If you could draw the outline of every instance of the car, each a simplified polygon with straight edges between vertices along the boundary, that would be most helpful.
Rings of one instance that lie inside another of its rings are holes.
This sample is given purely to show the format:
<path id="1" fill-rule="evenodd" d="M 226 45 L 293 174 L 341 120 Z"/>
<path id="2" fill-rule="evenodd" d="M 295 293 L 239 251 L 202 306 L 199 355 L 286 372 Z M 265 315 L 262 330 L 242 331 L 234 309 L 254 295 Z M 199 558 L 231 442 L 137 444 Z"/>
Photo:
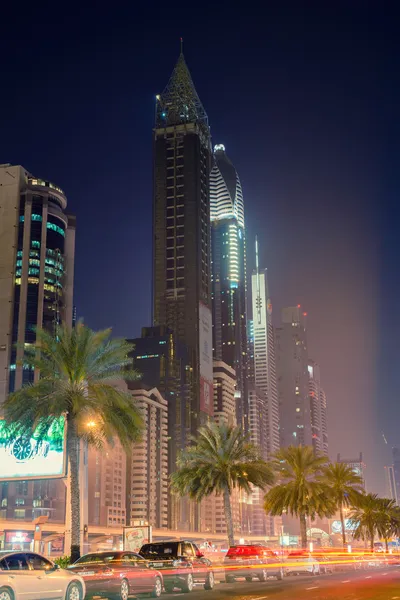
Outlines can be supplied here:
<path id="1" fill-rule="evenodd" d="M 195 544 L 186 540 L 148 543 L 141 547 L 139 554 L 145 559 L 149 561 L 151 565 L 162 573 L 164 581 L 164 587 L 166 592 L 172 592 L 174 588 L 178 588 L 185 592 L 191 592 L 195 585 L 202 584 L 207 591 L 213 589 L 215 584 L 215 577 L 211 561 L 206 558 Z"/>
<path id="2" fill-rule="evenodd" d="M 254 544 L 241 544 L 230 547 L 224 559 L 225 576 L 225 580 L 228 584 L 234 581 L 238 578 L 244 577 L 248 581 L 252 581 L 255 577 L 260 581 L 266 581 L 269 576 L 273 576 L 280 580 L 284 578 L 285 572 L 281 559 L 269 548 L 262 545 Z"/>
<path id="3" fill-rule="evenodd" d="M 290 552 L 286 558 L 285 563 L 286 569 L 288 574 L 293 574 L 308 573 L 312 575 L 316 575 L 321 573 L 319 562 L 316 557 L 312 553 L 305 550 L 296 550 Z"/>
<path id="4" fill-rule="evenodd" d="M 69 571 L 76 573 L 85 581 L 87 599 L 96 596 L 104 596 L 113 600 L 127 600 L 130 596 L 144 593 L 148 593 L 157 598 L 161 596 L 163 585 L 163 579 L 161 573 L 156 570 L 151 569 L 147 561 L 137 554 L 129 551 L 105 551 L 85 554 L 69 567 Z"/>
<path id="5" fill-rule="evenodd" d="M 0 554 L 0 600 L 18 600 L 22 598 L 26 600 L 77 600 L 84 600 L 86 589 L 84 581 L 79 575 L 60 568 L 55 563 L 36 553 L 30 552 L 8 552 Z"/>

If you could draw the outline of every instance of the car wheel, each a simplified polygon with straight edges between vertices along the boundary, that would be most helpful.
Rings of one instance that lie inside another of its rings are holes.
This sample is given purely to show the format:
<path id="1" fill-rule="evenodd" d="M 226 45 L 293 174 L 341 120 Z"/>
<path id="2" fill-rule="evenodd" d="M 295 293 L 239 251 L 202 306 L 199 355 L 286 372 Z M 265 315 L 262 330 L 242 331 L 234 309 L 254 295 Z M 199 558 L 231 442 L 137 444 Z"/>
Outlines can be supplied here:
<path id="1" fill-rule="evenodd" d="M 12 591 L 9 588 L 5 587 L 1 587 L 0 590 L 0 600 L 14 600 L 14 595 Z"/>
<path id="2" fill-rule="evenodd" d="M 190 572 L 186 577 L 186 579 L 182 586 L 182 591 L 188 593 L 192 591 L 194 585 L 193 576 Z"/>
<path id="3" fill-rule="evenodd" d="M 259 574 L 258 577 L 259 581 L 264 582 L 267 580 L 268 576 L 267 570 L 266 569 L 262 569 Z"/>
<path id="4" fill-rule="evenodd" d="M 283 580 L 284 576 L 284 571 L 282 567 L 279 572 L 278 572 L 276 576 L 277 580 Z"/>
<path id="5" fill-rule="evenodd" d="M 155 580 L 154 587 L 151 596 L 155 598 L 159 598 L 161 596 L 162 592 L 162 583 L 160 577 L 157 576 Z"/>
<path id="6" fill-rule="evenodd" d="M 65 600 L 82 600 L 82 589 L 79 583 L 77 582 L 73 582 L 69 584 L 65 597 Z M 0 598 L 2 600 L 1 595 Z"/>
<path id="7" fill-rule="evenodd" d="M 128 600 L 129 596 L 129 585 L 127 580 L 125 579 L 124 578 L 121 582 L 120 592 L 118 597 L 118 600 Z"/>
<path id="8" fill-rule="evenodd" d="M 208 590 L 212 590 L 213 589 L 215 584 L 214 574 L 211 570 L 208 574 L 204 587 L 204 589 Z"/>
<path id="9" fill-rule="evenodd" d="M 166 593 L 172 593 L 174 591 L 175 587 L 175 585 L 170 583 L 164 583 L 164 588 Z"/>

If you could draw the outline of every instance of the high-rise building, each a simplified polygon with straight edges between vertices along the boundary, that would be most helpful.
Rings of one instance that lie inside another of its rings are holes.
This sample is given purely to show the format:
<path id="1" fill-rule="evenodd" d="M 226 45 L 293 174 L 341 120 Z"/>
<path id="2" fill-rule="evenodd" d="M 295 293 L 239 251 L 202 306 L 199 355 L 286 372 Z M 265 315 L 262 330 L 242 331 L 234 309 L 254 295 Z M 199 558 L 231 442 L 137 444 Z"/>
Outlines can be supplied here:
<path id="1" fill-rule="evenodd" d="M 35 374 L 20 364 L 24 344 L 34 344 L 36 338 L 34 328 L 39 327 L 54 331 L 61 322 L 72 323 L 75 231 L 75 217 L 66 213 L 67 199 L 63 191 L 52 183 L 33 177 L 23 166 L 0 165 L 0 402 L 12 391 L 34 380 Z"/>
<path id="2" fill-rule="evenodd" d="M 398 505 L 398 498 L 394 470 L 394 466 L 393 465 L 384 467 L 385 473 L 385 497 L 395 501 Z"/>
<path id="3" fill-rule="evenodd" d="M 256 268 L 252 275 L 251 283 L 252 287 L 252 308 L 253 318 L 249 325 L 249 376 L 248 391 L 249 413 L 249 431 L 251 441 L 260 448 L 261 454 L 264 459 L 269 460 L 278 449 L 280 444 L 279 435 L 280 420 L 276 374 L 275 337 L 272 321 L 272 305 L 269 293 L 266 269 L 260 271 L 258 251 L 258 242 L 256 238 L 255 248 L 256 252 Z M 248 512 L 251 532 L 256 535 L 273 535 L 279 527 L 280 520 L 266 516 L 263 506 L 264 492 L 254 487 L 252 494 L 252 507 Z"/>
<path id="4" fill-rule="evenodd" d="M 113 445 L 100 449 L 90 447 L 88 453 L 88 524 L 114 527 L 119 527 L 127 525 L 126 510 L 126 465 L 127 459 L 126 454 L 117 438 Z"/>
<path id="5" fill-rule="evenodd" d="M 355 474 L 361 477 L 363 481 L 363 486 L 365 489 L 365 472 L 366 466 L 363 460 L 363 455 L 360 451 L 359 457 L 347 458 L 348 457 L 343 458 L 340 453 L 337 456 L 337 462 L 345 464 L 349 466 L 353 470 Z"/>
<path id="6" fill-rule="evenodd" d="M 178 452 L 186 445 L 189 432 L 185 425 L 187 418 L 187 413 L 191 411 L 192 385 L 192 370 L 190 366 L 190 356 L 187 346 L 179 340 L 173 332 L 164 326 L 146 327 L 142 329 L 142 337 L 129 340 L 134 346 L 132 353 L 135 368 L 141 373 L 141 383 L 151 388 L 157 388 L 162 396 L 168 402 L 168 473 L 175 472 Z M 169 528 L 174 529 L 189 528 L 189 516 L 185 511 L 185 504 L 169 491 Z M 180 505 L 181 510 L 177 510 Z"/>
<path id="7" fill-rule="evenodd" d="M 393 465 L 394 477 L 396 488 L 397 497 L 400 502 L 400 447 L 393 447 L 392 450 Z"/>
<path id="8" fill-rule="evenodd" d="M 258 243 L 256 239 L 256 269 L 252 275 L 252 293 L 254 356 L 253 360 L 254 366 L 254 382 L 256 387 L 262 393 L 265 407 L 263 417 L 266 434 L 266 447 L 264 453 L 266 458 L 270 458 L 280 447 L 279 433 L 280 429 L 280 420 L 276 373 L 275 336 L 272 321 L 272 305 L 269 293 L 266 270 L 260 271 L 258 259 Z"/>
<path id="9" fill-rule="evenodd" d="M 2 164 L 0 168 L 0 405 L 4 400 L 7 394 L 36 379 L 39 375 L 21 364 L 24 346 L 36 343 L 35 328 L 44 328 L 55 333 L 60 322 L 72 325 L 75 231 L 75 217 L 67 213 L 67 198 L 61 189 L 49 181 L 36 178 L 20 165 Z M 41 515 L 47 515 L 50 521 L 63 521 L 65 509 L 65 486 L 63 480 L 26 482 L 12 482 L 0 484 L 0 501 L 4 518 L 12 519 L 31 520 Z"/>
<path id="10" fill-rule="evenodd" d="M 236 375 L 234 369 L 222 361 L 214 361 L 214 417 L 217 424 L 225 423 L 230 426 L 236 426 L 236 401 L 235 397 L 236 383 Z M 203 525 L 202 530 L 212 533 L 226 533 L 226 525 L 224 508 L 222 496 L 211 495 L 202 502 L 202 519 Z M 240 532 L 241 530 L 241 524 L 239 500 L 239 495 L 238 491 L 234 489 L 231 495 L 231 507 L 234 530 Z"/>
<path id="11" fill-rule="evenodd" d="M 308 365 L 309 385 L 310 413 L 311 417 L 312 443 L 316 453 L 328 455 L 327 413 L 327 407 L 326 394 L 321 386 L 320 375 L 320 369 L 319 364 L 309 359 Z"/>
<path id="12" fill-rule="evenodd" d="M 221 423 L 223 422 L 231 426 L 236 426 L 236 404 L 235 400 L 236 384 L 236 377 L 235 370 L 227 364 L 222 361 L 214 361 L 213 365 L 214 383 L 214 418 L 217 423 Z"/>
<path id="13" fill-rule="evenodd" d="M 196 91 L 182 52 L 167 85 L 157 98 L 154 137 L 154 176 L 153 237 L 154 243 L 153 280 L 154 304 L 153 317 L 154 325 L 164 325 L 171 329 L 188 348 L 192 375 L 190 409 L 185 412 L 182 427 L 187 435 L 183 445 L 188 444 L 190 434 L 195 434 L 199 425 L 213 414 L 213 402 L 212 385 L 213 380 L 211 304 L 210 253 L 210 219 L 209 178 L 211 158 L 210 133 L 207 116 Z"/>
<path id="14" fill-rule="evenodd" d="M 143 418 L 144 428 L 141 441 L 133 445 L 132 453 L 127 456 L 127 508 L 128 518 L 133 525 L 135 521 L 144 521 L 157 528 L 168 528 L 168 403 L 156 388 L 148 389 L 140 382 L 128 382 L 128 390 L 135 400 Z"/>
<path id="15" fill-rule="evenodd" d="M 313 445 L 309 391 L 308 353 L 306 331 L 306 314 L 297 306 L 282 309 L 282 325 L 276 329 L 276 349 L 280 418 L 280 442 L 282 447 L 293 445 Z"/>
<path id="16" fill-rule="evenodd" d="M 238 424 L 246 431 L 248 430 L 248 407 L 246 382 L 247 378 L 246 291 L 246 256 L 243 194 L 239 177 L 234 166 L 227 156 L 223 144 L 214 146 L 214 157 L 210 177 L 210 201 L 212 264 L 211 268 L 212 276 L 213 347 L 214 357 L 217 361 L 223 361 L 235 369 L 237 381 L 236 398 L 236 412 Z"/>

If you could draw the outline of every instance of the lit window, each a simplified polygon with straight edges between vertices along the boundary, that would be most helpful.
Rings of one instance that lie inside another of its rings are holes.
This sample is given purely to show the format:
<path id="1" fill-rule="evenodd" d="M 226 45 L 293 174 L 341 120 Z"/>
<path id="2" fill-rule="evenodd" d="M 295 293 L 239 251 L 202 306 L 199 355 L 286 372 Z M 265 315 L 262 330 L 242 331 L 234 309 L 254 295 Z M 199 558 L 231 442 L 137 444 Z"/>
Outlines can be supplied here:
<path id="1" fill-rule="evenodd" d="M 47 224 L 47 229 L 53 230 L 54 231 L 65 237 L 65 231 L 60 227 L 59 226 L 49 222 Z"/>
<path id="2" fill-rule="evenodd" d="M 300 408 L 296 408 L 296 412 L 300 412 Z"/>

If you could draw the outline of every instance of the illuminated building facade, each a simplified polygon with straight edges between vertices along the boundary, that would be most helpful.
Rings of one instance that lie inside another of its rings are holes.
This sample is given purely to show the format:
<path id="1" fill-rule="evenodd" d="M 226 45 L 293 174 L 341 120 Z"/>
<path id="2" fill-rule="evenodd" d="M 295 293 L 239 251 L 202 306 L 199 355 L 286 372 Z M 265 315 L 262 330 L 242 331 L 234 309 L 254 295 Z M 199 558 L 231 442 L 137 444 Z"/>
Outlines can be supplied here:
<path id="1" fill-rule="evenodd" d="M 185 412 L 182 427 L 186 434 L 184 446 L 188 443 L 190 434 L 195 434 L 200 423 L 204 422 L 213 412 L 212 384 L 213 380 L 211 306 L 210 253 L 210 222 L 209 177 L 211 156 L 210 135 L 207 116 L 195 89 L 182 52 L 165 90 L 157 97 L 154 136 L 153 268 L 153 324 L 168 327 L 189 350 L 192 381 L 190 404 Z"/>
<path id="2" fill-rule="evenodd" d="M 127 457 L 127 511 L 130 524 L 145 521 L 157 528 L 168 528 L 168 489 L 169 485 L 168 468 L 168 403 L 156 388 L 149 389 L 140 382 L 128 382 L 128 391 L 134 399 L 143 419 L 144 427 L 141 441 L 133 445 L 132 451 Z"/>
<path id="3" fill-rule="evenodd" d="M 396 487 L 397 497 L 399 501 L 400 499 L 400 448 L 396 446 L 392 448 L 393 468 L 394 474 L 394 478 Z"/>
<path id="4" fill-rule="evenodd" d="M 113 445 L 100 450 L 90 446 L 88 453 L 88 525 L 101 525 L 113 527 L 119 527 L 127 525 L 126 504 L 126 470 L 127 456 L 117 438 Z"/>
<path id="5" fill-rule="evenodd" d="M 252 371 L 254 371 L 254 385 L 261 393 L 261 397 L 264 404 L 264 410 L 262 416 L 264 430 L 262 452 L 265 459 L 269 459 L 280 447 L 279 433 L 280 429 L 280 420 L 276 373 L 275 336 L 272 321 L 272 305 L 269 294 L 267 275 L 266 269 L 260 271 L 258 256 L 258 243 L 256 239 L 256 268 L 252 275 L 252 308 L 253 312 L 252 333 L 254 347 Z"/>
<path id="6" fill-rule="evenodd" d="M 20 364 L 24 346 L 35 343 L 36 337 L 34 328 L 45 328 L 55 334 L 60 323 L 72 324 L 75 232 L 75 217 L 67 214 L 67 198 L 62 190 L 48 181 L 37 179 L 21 166 L 4 164 L 0 168 L 0 404 L 4 401 L 7 394 L 36 379 L 39 375 Z M 1 516 L 10 519 L 17 518 L 30 521 L 40 515 L 47 515 L 50 521 L 63 521 L 65 506 L 65 486 L 63 481 L 44 480 L 32 482 L 9 482 L 0 485 Z"/>
<path id="7" fill-rule="evenodd" d="M 213 166 L 210 175 L 210 201 L 212 264 L 213 348 L 215 360 L 224 362 L 235 369 L 237 381 L 236 398 L 236 411 L 237 421 L 244 431 L 248 431 L 247 366 L 246 301 L 246 264 L 244 210 L 243 195 L 240 180 L 235 168 L 226 154 L 224 145 L 215 145 Z"/>

